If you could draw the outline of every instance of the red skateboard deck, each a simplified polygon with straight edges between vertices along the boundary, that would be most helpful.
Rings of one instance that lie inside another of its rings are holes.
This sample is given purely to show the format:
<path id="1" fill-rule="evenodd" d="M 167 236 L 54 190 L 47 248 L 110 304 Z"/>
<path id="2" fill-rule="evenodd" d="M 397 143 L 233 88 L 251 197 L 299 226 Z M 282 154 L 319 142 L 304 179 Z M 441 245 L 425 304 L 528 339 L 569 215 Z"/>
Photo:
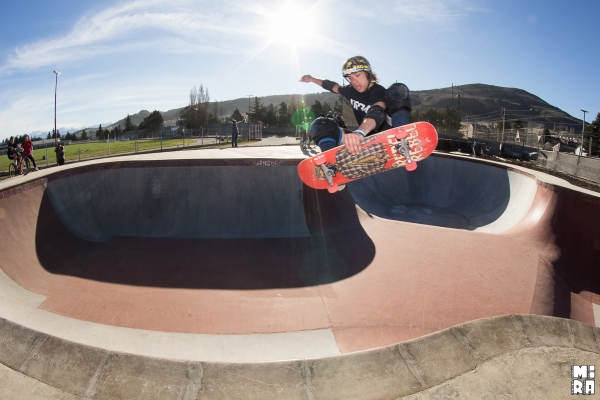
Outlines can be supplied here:
<path id="1" fill-rule="evenodd" d="M 409 171 L 416 169 L 418 161 L 425 159 L 435 150 L 438 140 L 436 129 L 430 124 L 426 122 L 419 122 L 394 128 L 361 139 L 361 151 L 357 154 L 350 154 L 344 145 L 342 145 L 302 161 L 298 166 L 298 173 L 300 178 L 307 186 L 317 189 L 327 189 L 332 193 L 338 191 L 338 186 L 354 180 L 404 166 Z"/>

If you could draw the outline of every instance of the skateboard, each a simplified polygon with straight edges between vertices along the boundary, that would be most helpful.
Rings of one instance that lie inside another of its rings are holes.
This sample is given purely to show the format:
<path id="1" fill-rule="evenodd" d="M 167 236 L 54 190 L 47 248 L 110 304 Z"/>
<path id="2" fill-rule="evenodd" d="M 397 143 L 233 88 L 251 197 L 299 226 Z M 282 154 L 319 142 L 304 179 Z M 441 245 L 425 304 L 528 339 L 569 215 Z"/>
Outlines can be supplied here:
<path id="1" fill-rule="evenodd" d="M 298 173 L 300 178 L 307 186 L 317 189 L 327 189 L 331 193 L 337 192 L 345 183 L 396 168 L 404 167 L 409 171 L 415 170 L 418 162 L 426 158 L 435 150 L 438 140 L 436 129 L 430 124 L 426 122 L 415 123 L 393 128 L 361 139 L 361 151 L 357 154 L 350 154 L 344 145 L 339 146 L 302 161 L 298 166 Z"/>

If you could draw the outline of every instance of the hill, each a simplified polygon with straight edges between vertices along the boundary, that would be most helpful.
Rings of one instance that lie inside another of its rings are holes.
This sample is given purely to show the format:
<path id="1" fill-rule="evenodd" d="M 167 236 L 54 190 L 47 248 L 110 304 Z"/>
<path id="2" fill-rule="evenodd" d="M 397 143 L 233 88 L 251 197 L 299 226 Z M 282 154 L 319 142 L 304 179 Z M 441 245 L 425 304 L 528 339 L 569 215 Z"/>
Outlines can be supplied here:
<path id="1" fill-rule="evenodd" d="M 486 123 L 500 121 L 502 108 L 505 108 L 506 118 L 511 121 L 518 117 L 527 125 L 532 115 L 530 110 L 533 109 L 533 123 L 569 127 L 577 127 L 581 126 L 582 121 L 551 105 L 540 98 L 522 89 L 501 87 L 482 84 L 471 84 L 440 89 L 419 91 L 412 92 L 413 107 L 423 111 L 433 107 L 440 109 L 453 105 L 460 110 L 463 121 Z"/>
<path id="2" fill-rule="evenodd" d="M 581 120 L 572 116 L 538 97 L 522 89 L 502 87 L 483 84 L 469 84 L 465 85 L 430 90 L 412 91 L 413 109 L 418 109 L 422 112 L 433 107 L 442 109 L 448 106 L 453 106 L 459 109 L 464 122 L 494 123 L 500 121 L 503 107 L 506 111 L 506 117 L 510 122 L 519 117 L 525 125 L 529 124 L 532 114 L 530 110 L 533 109 L 533 121 L 535 125 L 545 124 L 549 129 L 554 125 L 569 128 L 581 126 Z M 232 100 L 218 102 L 222 116 L 230 116 L 236 108 L 243 114 L 248 111 L 249 103 L 248 98 L 240 98 Z M 334 104 L 338 96 L 329 92 L 323 92 L 303 95 L 308 106 L 312 104 L 317 100 Z M 260 97 L 260 101 L 265 105 L 273 104 L 277 105 L 283 102 L 289 103 L 293 94 Z M 182 107 L 166 111 L 160 111 L 166 123 L 171 123 L 177 120 Z M 133 123 L 138 124 L 151 113 L 145 109 L 135 114 L 130 115 Z M 103 127 L 111 129 L 118 124 L 123 128 L 125 118 L 112 124 Z M 302 95 L 296 94 L 298 100 Z M 251 103 L 255 102 L 252 97 Z"/>

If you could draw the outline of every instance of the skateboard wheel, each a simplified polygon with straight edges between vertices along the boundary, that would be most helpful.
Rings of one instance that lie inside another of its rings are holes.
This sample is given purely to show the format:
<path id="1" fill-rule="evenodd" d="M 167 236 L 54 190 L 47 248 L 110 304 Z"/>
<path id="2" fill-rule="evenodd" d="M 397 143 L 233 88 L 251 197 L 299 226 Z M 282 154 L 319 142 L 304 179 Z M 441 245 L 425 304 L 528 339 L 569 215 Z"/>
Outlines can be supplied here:
<path id="1" fill-rule="evenodd" d="M 416 170 L 417 166 L 416 162 L 411 162 L 413 163 L 407 163 L 405 166 L 406 170 L 408 171 L 412 171 Z"/>
<path id="2" fill-rule="evenodd" d="M 328 191 L 331 193 L 336 193 L 338 190 L 338 186 L 339 185 L 335 184 L 332 186 L 328 187 Z"/>
<path id="3" fill-rule="evenodd" d="M 407 132 L 400 132 L 395 134 L 396 139 L 399 140 L 403 139 L 409 136 Z"/>

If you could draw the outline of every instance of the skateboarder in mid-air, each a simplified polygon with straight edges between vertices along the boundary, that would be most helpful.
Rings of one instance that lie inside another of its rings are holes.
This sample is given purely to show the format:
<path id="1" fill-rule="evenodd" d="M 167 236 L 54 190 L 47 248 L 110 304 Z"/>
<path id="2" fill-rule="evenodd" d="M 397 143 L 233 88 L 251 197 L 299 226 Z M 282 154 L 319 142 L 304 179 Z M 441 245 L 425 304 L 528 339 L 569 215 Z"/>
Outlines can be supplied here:
<path id="1" fill-rule="evenodd" d="M 370 63 L 363 56 L 356 56 L 348 59 L 342 67 L 342 75 L 351 84 L 347 86 L 341 86 L 334 81 L 317 79 L 305 74 L 299 81 L 304 82 L 314 82 L 328 91 L 344 96 L 350 103 L 359 128 L 352 132 L 344 133 L 333 119 L 323 118 L 317 118 L 313 123 L 310 131 L 312 140 L 325 152 L 344 143 L 350 153 L 357 154 L 360 150 L 360 138 L 389 128 L 408 124 L 411 110 L 411 102 L 409 89 L 404 84 L 396 83 L 386 89 L 378 83 L 377 77 L 372 71 Z"/>

